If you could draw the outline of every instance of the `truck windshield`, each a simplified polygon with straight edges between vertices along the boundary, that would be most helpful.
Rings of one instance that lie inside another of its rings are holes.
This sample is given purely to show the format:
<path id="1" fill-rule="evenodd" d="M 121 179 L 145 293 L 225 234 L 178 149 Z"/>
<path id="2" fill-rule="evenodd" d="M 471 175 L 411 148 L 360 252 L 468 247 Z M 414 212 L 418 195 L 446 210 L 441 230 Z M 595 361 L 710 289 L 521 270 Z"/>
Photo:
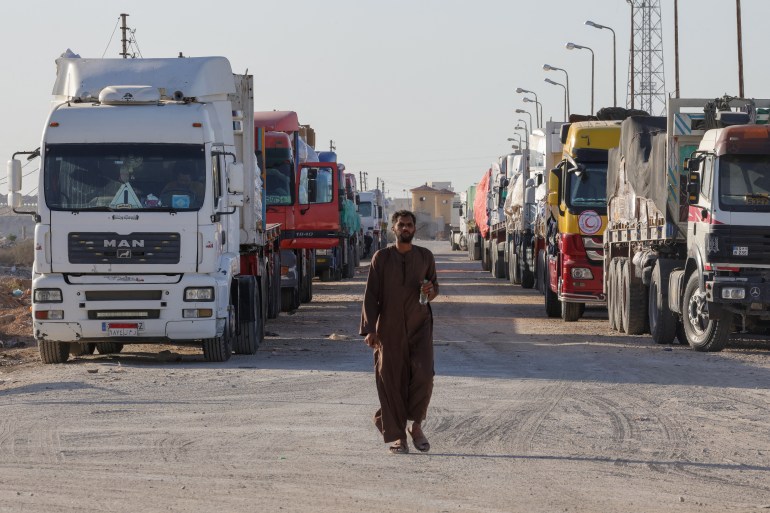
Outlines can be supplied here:
<path id="1" fill-rule="evenodd" d="M 597 209 L 606 208 L 606 182 L 607 162 L 587 162 L 582 164 L 585 168 L 584 172 L 578 173 L 572 172 L 568 173 L 568 179 L 567 188 L 569 192 L 567 203 L 569 207 L 580 209 L 587 208 L 593 208 Z"/>
<path id="2" fill-rule="evenodd" d="M 287 206 L 293 204 L 292 169 L 289 162 L 285 161 L 278 163 L 272 163 L 268 162 L 266 173 L 266 195 L 267 205 L 272 206 Z"/>
<path id="3" fill-rule="evenodd" d="M 372 203 L 370 202 L 360 202 L 359 206 L 358 207 L 359 215 L 362 217 L 373 217 L 372 210 Z"/>
<path id="4" fill-rule="evenodd" d="M 766 212 L 770 211 L 770 162 L 766 155 L 724 155 L 719 158 L 719 199 L 721 209 L 729 211 L 759 211 Z"/>
<path id="5" fill-rule="evenodd" d="M 162 144 L 52 144 L 46 146 L 43 166 L 45 205 L 54 210 L 199 210 L 204 201 L 206 180 L 204 147 L 200 145 Z"/>

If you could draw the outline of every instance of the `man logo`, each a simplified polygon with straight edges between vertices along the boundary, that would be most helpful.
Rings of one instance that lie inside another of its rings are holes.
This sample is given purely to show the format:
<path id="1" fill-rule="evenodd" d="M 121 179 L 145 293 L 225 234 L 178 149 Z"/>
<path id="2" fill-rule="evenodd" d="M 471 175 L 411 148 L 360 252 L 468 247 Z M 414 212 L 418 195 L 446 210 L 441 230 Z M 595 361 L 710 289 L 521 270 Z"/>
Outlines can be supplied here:
<path id="1" fill-rule="evenodd" d="M 126 259 L 130 259 L 132 255 L 131 250 L 119 250 L 117 253 L 117 258 Z"/>

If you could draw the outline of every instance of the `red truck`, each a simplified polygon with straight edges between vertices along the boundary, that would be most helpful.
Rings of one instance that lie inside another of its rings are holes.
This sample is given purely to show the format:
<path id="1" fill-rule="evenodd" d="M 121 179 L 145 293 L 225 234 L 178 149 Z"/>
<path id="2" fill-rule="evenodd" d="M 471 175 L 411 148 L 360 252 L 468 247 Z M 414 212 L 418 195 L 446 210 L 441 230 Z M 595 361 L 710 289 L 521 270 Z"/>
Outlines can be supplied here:
<path id="1" fill-rule="evenodd" d="M 315 274 L 314 261 L 314 247 L 304 235 L 315 229 L 313 218 L 302 214 L 304 207 L 299 204 L 298 187 L 299 167 L 301 162 L 308 159 L 317 160 L 315 152 L 300 136 L 303 127 L 299 124 L 297 113 L 293 111 L 255 112 L 254 119 L 257 156 L 261 159 L 260 165 L 265 169 L 266 199 L 265 203 L 266 217 L 269 223 L 280 223 L 286 230 L 281 232 L 280 246 L 281 250 L 280 282 L 281 310 L 291 311 L 312 300 L 312 281 Z M 278 311 L 272 311 L 271 316 L 277 316 Z"/>

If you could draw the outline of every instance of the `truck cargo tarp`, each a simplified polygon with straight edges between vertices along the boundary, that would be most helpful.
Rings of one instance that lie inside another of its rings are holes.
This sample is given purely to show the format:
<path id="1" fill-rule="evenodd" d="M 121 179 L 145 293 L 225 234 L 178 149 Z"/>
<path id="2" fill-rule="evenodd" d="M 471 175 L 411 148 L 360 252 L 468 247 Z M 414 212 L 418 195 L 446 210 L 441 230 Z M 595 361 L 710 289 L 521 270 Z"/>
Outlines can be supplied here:
<path id="1" fill-rule="evenodd" d="M 342 225 L 347 228 L 348 233 L 356 233 L 361 229 L 360 218 L 356 210 L 355 204 L 351 200 L 345 199 L 343 202 Z"/>
<path id="2" fill-rule="evenodd" d="M 647 199 L 652 201 L 661 214 L 666 213 L 668 192 L 666 142 L 666 117 L 632 116 L 622 122 L 619 148 L 609 149 L 608 161 L 607 192 L 608 201 L 632 193 L 634 197 Z M 667 218 L 672 219 L 671 214 L 675 214 L 674 220 L 679 213 L 669 212 Z"/>
<path id="3" fill-rule="evenodd" d="M 485 239 L 489 231 L 487 205 L 487 199 L 490 181 L 491 170 L 488 170 L 477 185 L 473 208 L 474 208 L 474 218 L 478 229 L 482 236 Z"/>

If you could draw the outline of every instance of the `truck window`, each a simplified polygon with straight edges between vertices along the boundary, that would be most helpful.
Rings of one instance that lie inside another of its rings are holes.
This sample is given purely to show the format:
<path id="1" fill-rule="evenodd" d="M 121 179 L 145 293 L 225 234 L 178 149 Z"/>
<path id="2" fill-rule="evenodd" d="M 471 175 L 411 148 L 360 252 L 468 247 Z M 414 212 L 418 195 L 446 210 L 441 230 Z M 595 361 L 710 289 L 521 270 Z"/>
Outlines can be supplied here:
<path id="1" fill-rule="evenodd" d="M 319 204 L 332 202 L 334 198 L 333 191 L 333 174 L 331 168 L 302 168 L 300 175 L 300 191 L 299 204 Z"/>
<path id="2" fill-rule="evenodd" d="M 362 217 L 373 217 L 372 210 L 372 203 L 370 202 L 361 202 L 359 205 L 359 215 Z"/>
<path id="3" fill-rule="evenodd" d="M 703 161 L 701 169 L 702 172 L 701 177 L 701 192 L 706 198 L 711 199 L 712 195 L 713 173 L 714 158 L 713 155 L 706 155 Z"/>
<path id="4" fill-rule="evenodd" d="M 153 144 L 51 144 L 46 146 L 42 170 L 46 206 L 54 210 L 137 210 L 154 209 L 197 210 L 204 204 L 206 183 L 204 149 L 199 145 Z M 172 205 L 172 197 L 177 201 L 177 205 Z"/>
<path id="5" fill-rule="evenodd" d="M 770 162 L 765 155 L 722 155 L 718 160 L 719 205 L 721 209 L 731 211 L 759 211 L 766 212 L 770 211 Z"/>
<path id="6" fill-rule="evenodd" d="M 573 172 L 567 173 L 567 185 L 568 193 L 567 202 L 568 206 L 580 209 L 583 208 L 606 209 L 606 182 L 607 162 L 588 162 L 583 164 L 586 168 L 580 173 Z"/>
<path id="7" fill-rule="evenodd" d="M 293 204 L 292 183 L 291 177 L 293 173 L 290 163 L 283 162 L 266 170 L 266 193 L 267 205 L 278 206 L 284 206 Z"/>

